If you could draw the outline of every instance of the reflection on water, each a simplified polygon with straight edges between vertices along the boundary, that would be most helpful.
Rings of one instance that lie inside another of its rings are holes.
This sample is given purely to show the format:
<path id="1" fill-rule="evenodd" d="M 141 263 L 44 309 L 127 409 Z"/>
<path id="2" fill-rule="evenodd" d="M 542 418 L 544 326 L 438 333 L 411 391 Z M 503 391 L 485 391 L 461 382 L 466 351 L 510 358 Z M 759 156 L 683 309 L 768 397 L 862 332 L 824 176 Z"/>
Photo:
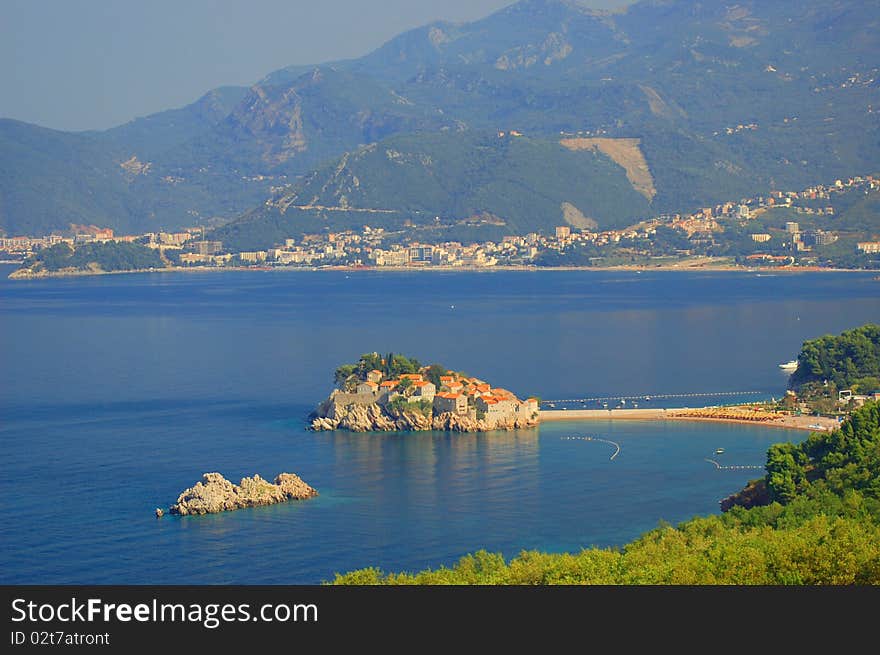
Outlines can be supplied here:
<path id="1" fill-rule="evenodd" d="M 471 372 L 522 395 L 535 394 L 547 399 L 752 390 L 779 397 L 786 385 L 777 363 L 794 358 L 803 340 L 880 319 L 880 295 L 870 275 L 781 275 L 771 278 L 713 273 L 593 272 L 385 274 L 384 273 L 134 275 L 16 283 L 0 278 L 0 493 L 6 501 L 5 521 L 0 522 L 0 583 L 241 583 L 318 583 L 336 572 L 374 565 L 397 571 L 451 563 L 465 553 L 484 548 L 513 556 L 522 549 L 565 550 L 621 544 L 658 523 L 716 511 L 718 499 L 741 487 L 754 473 L 717 470 L 704 460 L 721 446 L 732 463 L 761 464 L 770 442 L 803 438 L 803 434 L 758 427 L 653 422 L 546 423 L 538 429 L 480 434 L 430 432 L 410 434 L 311 433 L 305 429 L 307 412 L 330 391 L 334 367 L 369 350 L 402 352 Z M 316 499 L 210 516 L 154 519 L 154 507 L 167 506 L 209 470 L 230 478 L 294 471 L 321 492 Z M 560 438 L 570 434 L 592 434 L 621 444 L 621 453 L 611 462 L 605 445 Z"/>
<path id="2" fill-rule="evenodd" d="M 473 492 L 474 476 L 480 471 L 492 471 L 492 477 L 480 476 L 476 481 L 484 501 L 491 505 L 503 503 L 512 483 L 523 493 L 533 492 L 537 484 L 539 446 L 539 432 L 536 428 L 486 433 L 452 433 L 431 431 L 412 433 L 352 433 L 337 431 L 321 434 L 318 438 L 332 442 L 338 476 L 345 476 L 353 469 L 357 469 L 358 483 L 371 485 L 381 502 L 393 502 L 405 512 L 427 512 L 445 503 L 452 513 L 463 509 L 456 501 Z"/>

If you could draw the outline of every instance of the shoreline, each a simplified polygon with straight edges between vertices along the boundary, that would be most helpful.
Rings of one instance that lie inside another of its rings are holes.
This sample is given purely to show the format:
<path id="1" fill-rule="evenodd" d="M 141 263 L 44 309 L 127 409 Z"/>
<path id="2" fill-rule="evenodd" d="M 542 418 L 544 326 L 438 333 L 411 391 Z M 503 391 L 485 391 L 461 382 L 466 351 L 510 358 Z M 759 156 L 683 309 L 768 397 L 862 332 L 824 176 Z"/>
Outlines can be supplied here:
<path id="1" fill-rule="evenodd" d="M 792 274 L 817 272 L 826 273 L 880 273 L 874 269 L 854 269 L 802 266 L 761 266 L 747 267 L 735 265 L 711 264 L 688 265 L 684 264 L 661 264 L 654 266 L 625 265 L 596 267 L 582 266 L 565 266 L 543 267 L 527 265 L 493 266 L 332 266 L 310 267 L 275 266 L 178 266 L 159 268 L 112 271 L 91 271 L 87 270 L 44 272 L 33 274 L 24 273 L 22 269 L 17 269 L 6 277 L 11 280 L 35 280 L 133 274 L 164 273 L 281 272 L 285 273 L 330 271 L 351 273 L 374 272 L 392 272 L 399 273 L 414 272 L 463 273 L 576 271 L 591 272 L 699 272 L 766 273 Z"/>
<path id="2" fill-rule="evenodd" d="M 806 416 L 786 416 L 780 419 L 762 420 L 752 420 L 728 418 L 692 416 L 685 413 L 697 408 L 670 408 L 668 409 L 637 409 L 541 410 L 539 416 L 540 422 L 549 421 L 593 421 L 626 420 L 671 421 L 687 421 L 738 424 L 785 429 L 813 431 L 837 429 L 838 421 L 826 417 Z M 811 425 L 820 425 L 822 428 L 808 427 Z"/>

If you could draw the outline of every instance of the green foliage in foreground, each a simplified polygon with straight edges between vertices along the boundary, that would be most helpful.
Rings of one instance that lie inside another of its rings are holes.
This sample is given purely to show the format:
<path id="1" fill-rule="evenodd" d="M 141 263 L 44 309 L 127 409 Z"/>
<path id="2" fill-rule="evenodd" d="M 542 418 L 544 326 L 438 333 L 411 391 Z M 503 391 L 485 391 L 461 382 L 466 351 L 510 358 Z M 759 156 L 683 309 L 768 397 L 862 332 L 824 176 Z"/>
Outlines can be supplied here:
<path id="1" fill-rule="evenodd" d="M 527 550 L 507 563 L 501 555 L 482 551 L 463 557 L 455 566 L 416 573 L 384 574 L 374 567 L 336 576 L 335 584 L 625 584 L 880 584 L 880 529 L 877 525 L 851 518 L 828 517 L 819 515 L 795 528 L 781 530 L 766 526 L 751 528 L 727 527 L 720 516 L 696 519 L 676 527 L 658 528 L 619 551 L 607 549 L 587 549 L 575 554 L 550 554 Z"/>
<path id="2" fill-rule="evenodd" d="M 43 270 L 53 272 L 68 268 L 79 270 L 87 270 L 95 266 L 104 271 L 124 271 L 166 267 L 158 251 L 140 244 L 110 241 L 103 243 L 88 243 L 71 248 L 66 242 L 38 251 L 27 263 L 36 271 Z"/>
<path id="3" fill-rule="evenodd" d="M 813 496 L 826 490 L 838 495 L 856 492 L 875 502 L 880 500 L 880 403 L 872 402 L 857 410 L 839 429 L 829 433 L 819 432 L 813 433 L 801 444 L 776 444 L 771 447 L 768 454 L 766 482 L 772 498 L 788 502 L 801 495 Z"/>
<path id="4" fill-rule="evenodd" d="M 334 584 L 660 584 L 821 585 L 880 584 L 880 403 L 868 403 L 832 434 L 814 433 L 802 444 L 785 450 L 773 445 L 768 454 L 767 484 L 773 489 L 781 484 L 784 491 L 771 504 L 747 509 L 735 507 L 723 514 L 696 518 L 673 527 L 664 524 L 620 549 L 585 549 L 578 553 L 551 554 L 527 550 L 508 562 L 501 555 L 482 551 L 463 557 L 456 565 L 414 573 L 385 573 L 373 567 L 335 576 Z"/>

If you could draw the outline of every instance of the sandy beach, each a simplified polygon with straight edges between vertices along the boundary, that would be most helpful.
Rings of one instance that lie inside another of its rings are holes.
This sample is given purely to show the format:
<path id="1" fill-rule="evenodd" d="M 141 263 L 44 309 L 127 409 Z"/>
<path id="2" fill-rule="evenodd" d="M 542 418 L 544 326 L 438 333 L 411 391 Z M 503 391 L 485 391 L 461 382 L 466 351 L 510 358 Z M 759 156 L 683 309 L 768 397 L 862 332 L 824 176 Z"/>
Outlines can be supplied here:
<path id="1" fill-rule="evenodd" d="M 665 420 L 734 423 L 811 431 L 836 429 L 839 425 L 837 420 L 825 417 L 785 415 L 781 417 L 764 420 L 754 420 L 698 416 L 694 412 L 703 412 L 707 408 L 674 408 L 672 409 L 629 409 L 543 410 L 539 413 L 541 421 L 625 420 Z"/>

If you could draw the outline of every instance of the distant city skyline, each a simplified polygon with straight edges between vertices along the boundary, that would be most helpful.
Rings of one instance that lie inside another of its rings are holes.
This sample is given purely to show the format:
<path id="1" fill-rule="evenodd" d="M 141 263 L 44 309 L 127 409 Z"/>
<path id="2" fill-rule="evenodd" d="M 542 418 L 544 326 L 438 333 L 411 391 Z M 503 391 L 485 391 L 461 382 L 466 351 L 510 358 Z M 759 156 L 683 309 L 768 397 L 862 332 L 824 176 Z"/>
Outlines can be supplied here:
<path id="1" fill-rule="evenodd" d="M 296 64 L 315 64 L 364 55 L 400 33 L 435 20 L 473 21 L 513 3 L 509 0 L 384 0 L 375 3 L 358 0 L 324 0 L 318 3 L 299 0 L 256 0 L 246 3 L 229 0 L 152 0 L 148 3 L 125 0 L 99 0 L 83 3 L 61 0 L 5 0 L 0 9 L 0 118 L 11 118 L 59 130 L 106 129 L 152 113 L 189 104 L 214 87 L 229 85 L 249 86 L 273 70 Z M 606 9 L 628 4 L 622 0 L 582 0 L 583 5 Z"/>

